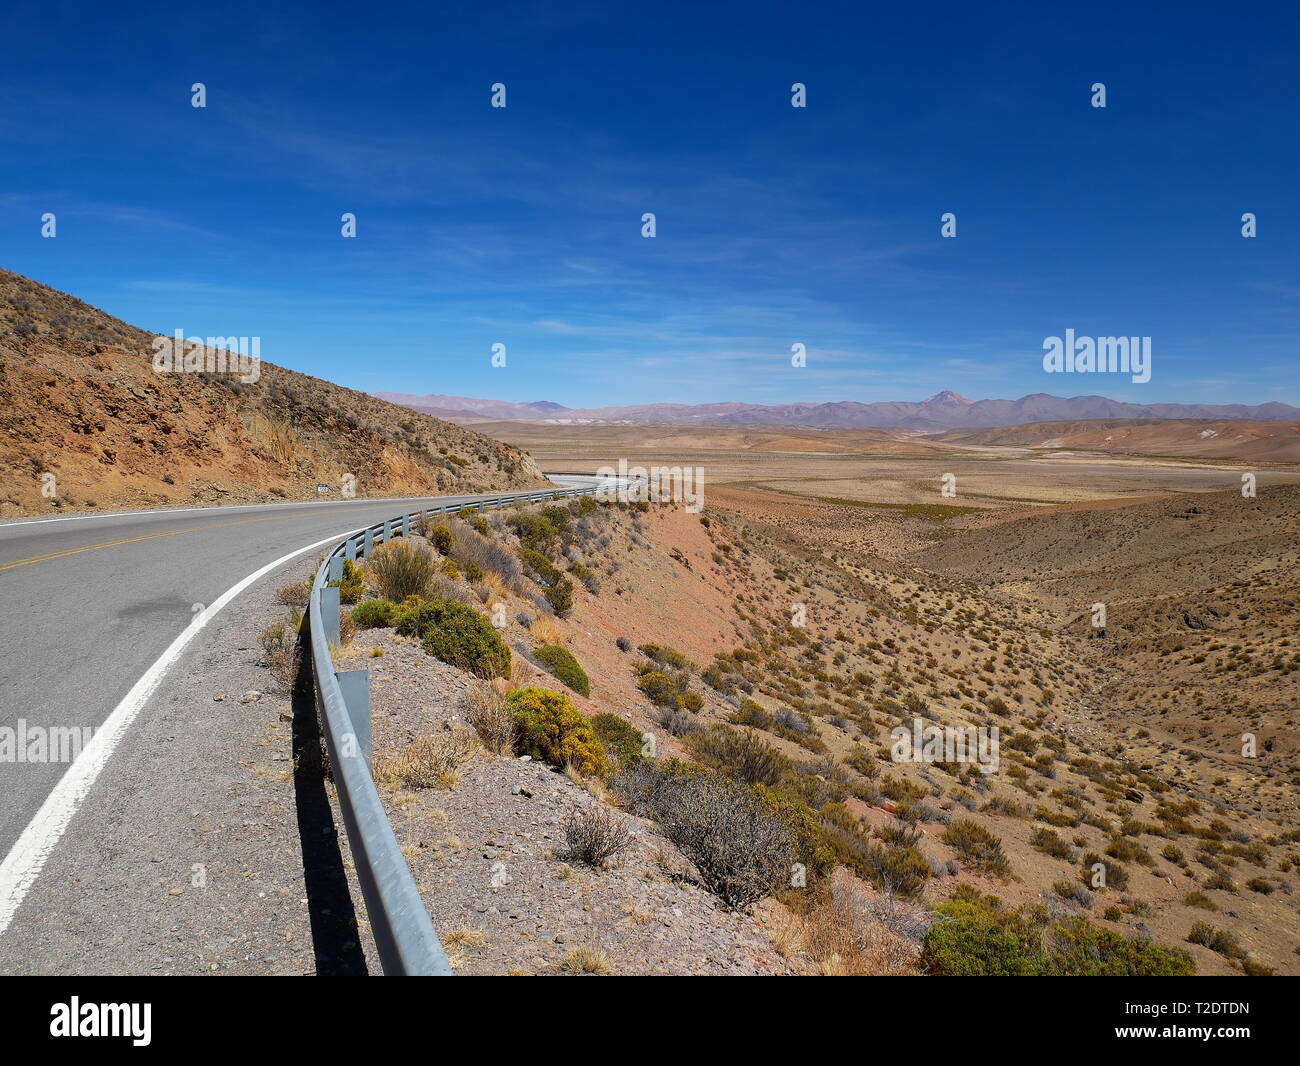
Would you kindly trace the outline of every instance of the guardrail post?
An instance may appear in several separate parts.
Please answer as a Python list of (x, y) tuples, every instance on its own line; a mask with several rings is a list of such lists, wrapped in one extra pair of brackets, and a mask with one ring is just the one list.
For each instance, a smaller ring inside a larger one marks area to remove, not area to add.
[(328, 646), (338, 646), (340, 638), (340, 617), (341, 605), (339, 588), (327, 586), (321, 590), (321, 613), (324, 630), (324, 635)]
[(372, 751), (372, 715), (371, 711), (369, 669), (359, 669), (350, 671), (336, 672), (336, 676), (359, 750), (367, 765), (371, 765)]
[(408, 514), (402, 515), (402, 533), (403, 537), (410, 537), (410, 520), (411, 516)]
[(392, 520), (385, 520), (383, 524), (383, 542), (386, 543), (392, 538)]
[(328, 575), (328, 582), (334, 582), (341, 581), (343, 575), (344, 563), (343, 557), (336, 555), (329, 558)]
[(374, 529), (367, 528), (364, 535), (364, 553), (365, 557), (369, 558), (373, 552), (374, 544)]
[(357, 555), (357, 540), (354, 538), (347, 541), (345, 546), (344, 559), (355, 562)]

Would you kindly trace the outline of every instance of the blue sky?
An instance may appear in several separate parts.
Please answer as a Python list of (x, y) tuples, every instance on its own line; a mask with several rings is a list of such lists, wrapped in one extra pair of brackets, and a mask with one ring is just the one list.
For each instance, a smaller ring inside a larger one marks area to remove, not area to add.
[[(63, 289), (151, 331), (260, 336), (264, 359), (360, 389), (557, 401), (572, 406), (657, 402), (919, 399), (947, 387), (974, 397), (1099, 393), (1140, 402), (1300, 402), (1300, 16), (1293, 7), (1238, 3), (1205, 13), (1185, 6), (910, 5), (721, 3), (416, 5), (350, 4), (71, 5), (21, 0), (7, 6), (0, 83), (0, 265)], [(1043, 373), (1042, 340), (1070, 328), (1080, 335), (1151, 335), (1153, 379)], [(940, 239), (940, 214), (956, 213), (958, 237)], [(357, 213), (358, 238), (340, 237), (342, 212)], [(57, 214), (58, 237), (41, 239), (40, 215)], [(490, 85), (506, 83), (507, 108), (490, 108)], [(1259, 237), (1242, 239), (1240, 216), (1257, 214)], [(790, 367), (791, 343), (807, 345), (808, 367)], [(193, 82), (207, 84), (208, 107), (189, 106)], [(789, 106), (793, 82), (807, 84), (807, 108)], [(1107, 108), (1089, 106), (1095, 81), (1107, 84)], [(645, 211), (657, 215), (657, 237), (639, 236)], [(505, 369), (488, 363), (495, 342), (508, 346)]]

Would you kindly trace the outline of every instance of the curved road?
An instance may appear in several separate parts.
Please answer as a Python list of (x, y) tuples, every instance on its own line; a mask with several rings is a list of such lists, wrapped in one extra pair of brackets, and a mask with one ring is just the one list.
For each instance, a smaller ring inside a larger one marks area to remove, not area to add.
[[(99, 729), (122, 705), (135, 701), (142, 714), (167, 686), (166, 671), (151, 676), (151, 669), (205, 608), (205, 622), (216, 616), (215, 605), (261, 569), (301, 554), (301, 574), (305, 579), (329, 544), (366, 525), (429, 505), (431, 497), (215, 507), (17, 521), (0, 525), (0, 591), (5, 608), (0, 618), (0, 798), (0, 933), (6, 928), (28, 887), (21, 870), (33, 866), (21, 853), (56, 843), (58, 832), (26, 833), (45, 802), (70, 768), (68, 761), (18, 761), (39, 730)], [(437, 498), (472, 505), (503, 493)], [(200, 628), (181, 655), (194, 654), (204, 643)], [(111, 767), (99, 777), (99, 787), (111, 787)], [(556, 477), (557, 483), (576, 484), (594, 478)]]

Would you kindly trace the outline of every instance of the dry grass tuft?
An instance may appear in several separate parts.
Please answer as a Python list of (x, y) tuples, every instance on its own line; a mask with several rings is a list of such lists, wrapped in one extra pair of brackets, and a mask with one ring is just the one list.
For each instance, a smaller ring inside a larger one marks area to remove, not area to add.
[(446, 934), (441, 938), (445, 949), (474, 949), (482, 947), (487, 943), (488, 937), (484, 931), (468, 927), (461, 927)]
[(467, 699), (466, 719), (474, 729), (485, 750), (496, 755), (508, 756), (513, 754), (516, 735), (516, 729), (513, 715), (507, 705), (504, 696), (489, 684), (484, 683), (470, 689)]
[(531, 634), (541, 644), (565, 645), (567, 638), (567, 634), (565, 629), (551, 618), (543, 616), (536, 619), (530, 628)]
[(606, 956), (596, 948), (586, 947), (578, 947), (568, 953), (560, 965), (563, 970), (575, 974), (598, 975), (607, 975), (612, 971)]
[(467, 730), (456, 730), (433, 737), (418, 738), (407, 746), (395, 752), (382, 752), (374, 758), (374, 777), (376, 782), (390, 787), (422, 789), (454, 787), (459, 779), (458, 771), (473, 755), (478, 746), (476, 738)]
[(774, 939), (777, 950), (785, 957), (803, 956), (822, 976), (914, 976), (918, 974), (918, 949), (911, 940), (890, 928), (889, 917), (871, 905), (864, 890), (854, 885), (836, 884), (818, 901), (801, 913), (790, 913), (776, 926)]

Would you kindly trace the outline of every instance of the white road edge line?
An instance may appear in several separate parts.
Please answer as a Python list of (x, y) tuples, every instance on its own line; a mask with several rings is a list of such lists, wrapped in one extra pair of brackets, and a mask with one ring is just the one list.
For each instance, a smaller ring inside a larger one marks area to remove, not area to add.
[(142, 516), (161, 516), (197, 512), (218, 512), (229, 513), (270, 508), (287, 508), (318, 506), (325, 504), (354, 505), (410, 502), (417, 503), (426, 500), (441, 499), (445, 497), (398, 497), (386, 498), (324, 499), (313, 501), (290, 501), (278, 503), (235, 504), (180, 508), (162, 508), (124, 512), (93, 513), (36, 519), (17, 518), (0, 522), (0, 531), (10, 528), (24, 527), (39, 524), (84, 520)]
[[(0, 521), (0, 531), (13, 527), (82, 520), (178, 514), (202, 511), (215, 512), (230, 512), (279, 507), (283, 508), (317, 506), (334, 502), (345, 505), (409, 502), (417, 503), (428, 500), (456, 499), (461, 497), (416, 497), (374, 498), (327, 498), (304, 501), (287, 501), (276, 503), (256, 503), (174, 508), (160, 508), (123, 512), (92, 513), (36, 519), (18, 518)], [(597, 480), (591, 475), (556, 474), (555, 477), (578, 478), (586, 480)], [(507, 494), (515, 491), (524, 492), (528, 489), (502, 490), (496, 494)], [(468, 497), (493, 494), (469, 493)]]
[(356, 528), (318, 541), (291, 552), (253, 572), (221, 595), (207, 610), (201, 612), (144, 673), (99, 728), (47, 797), (0, 865), (0, 935), (5, 932), (51, 854), (113, 752), (174, 661), (206, 624), (250, 585), (301, 554), (346, 539), (362, 530)]

